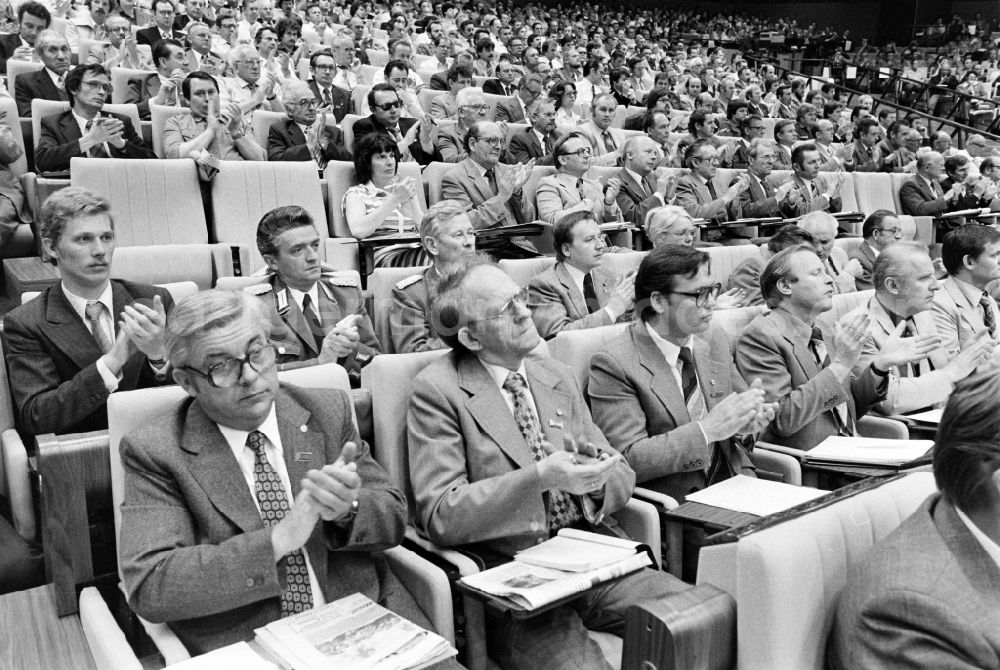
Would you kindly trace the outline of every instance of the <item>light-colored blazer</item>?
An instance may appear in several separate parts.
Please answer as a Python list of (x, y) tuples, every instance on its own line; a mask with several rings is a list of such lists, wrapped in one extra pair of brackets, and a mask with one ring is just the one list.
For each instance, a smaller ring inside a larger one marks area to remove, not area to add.
[(395, 353), (407, 353), (447, 348), (443, 341), (439, 339), (432, 326), (429, 294), (430, 288), (429, 284), (434, 272), (433, 268), (429, 268), (423, 272), (401, 280), (393, 287), (390, 307), (389, 329)]
[(824, 265), (834, 282), (836, 293), (849, 293), (858, 290), (856, 286), (856, 278), (850, 275), (840, 273), (848, 263), (849, 259), (847, 253), (840, 247), (835, 246), (830, 249), (829, 255)]
[(532, 278), (529, 284), (529, 307), (538, 332), (544, 339), (549, 339), (562, 330), (584, 329), (612, 324), (612, 319), (603, 307), (606, 301), (603, 291), (598, 290), (596, 284), (600, 279), (596, 272), (592, 275), (595, 281), (595, 290), (599, 303), (594, 313), (589, 313), (583, 295), (573, 280), (564, 263), (560, 261), (550, 268)]
[[(935, 349), (928, 358), (917, 363), (920, 376), (902, 376), (899, 368), (891, 369), (885, 399), (875, 405), (875, 409), (884, 414), (890, 415), (901, 414), (944, 403), (952, 391), (952, 384), (943, 369), (949, 362), (944, 349)], [(871, 316), (873, 323), (861, 357), (855, 369), (855, 374), (859, 374), (877, 354), (895, 327), (890, 316), (876, 297), (872, 296), (868, 302), (854, 310), (852, 314), (866, 312)], [(912, 319), (916, 336), (935, 334), (936, 330), (933, 314), (929, 310), (913, 315)]]
[(827, 368), (820, 368), (809, 346), (811, 327), (779, 307), (768, 313), (757, 316), (740, 335), (735, 348), (736, 365), (744, 379), (761, 378), (767, 402), (779, 402), (775, 419), (762, 437), (765, 441), (806, 450), (813, 448), (827, 437), (837, 434), (837, 424), (833, 414), (838, 405), (846, 403), (850, 422), (854, 424), (871, 406), (885, 398), (887, 378), (880, 379), (868, 368), (842, 382)]
[(478, 166), (470, 158), (466, 158), (447, 173), (442, 180), (442, 199), (455, 199), (464, 204), (471, 221), (476, 230), (504, 225), (515, 225), (519, 223), (529, 222), (535, 220), (535, 208), (528, 198), (519, 199), (515, 194), (506, 203), (497, 195), (493, 195), (488, 182)]
[[(585, 209), (582, 198), (575, 184), (577, 178), (563, 173), (558, 173), (540, 178), (536, 193), (536, 206), (539, 218), (544, 221), (553, 224), (567, 214)], [(605, 206), (603, 189), (599, 181), (584, 176), (582, 189), (585, 197), (592, 203), (592, 210), (598, 222), (609, 222), (621, 220), (621, 212), (616, 201), (611, 207)]]
[(459, 129), (457, 124), (439, 130), (436, 145), (444, 162), (451, 163), (458, 163), (465, 159), (468, 155), (463, 142), (464, 136), (467, 131)]
[[(960, 280), (950, 277), (940, 282), (940, 288), (935, 296), (932, 308), (937, 332), (941, 339), (941, 347), (950, 359), (974, 342), (979, 334), (988, 330), (985, 324), (983, 309), (977, 300), (970, 301), (957, 283)], [(995, 318), (1000, 326), (1000, 309), (992, 296), (988, 296)], [(992, 339), (1000, 341), (1000, 327)]]
[(912, 668), (963, 670), (1000, 667), (1000, 569), (956, 513), (954, 506), (935, 492), (911, 517), (875, 546), (861, 564), (852, 570), (838, 605), (827, 647), (827, 666), (833, 670)]
[(727, 189), (717, 178), (713, 178), (713, 183), (717, 198), (713, 199), (703, 179), (691, 174), (685, 174), (679, 178), (675, 191), (676, 198), (675, 204), (682, 207), (694, 218), (701, 218), (711, 220), (727, 220), (727, 208), (721, 197)]
[(448, 91), (441, 95), (435, 96), (431, 102), (430, 116), (436, 120), (454, 119), (457, 112), (457, 104), (454, 96)]
[[(543, 493), (533, 455), (496, 383), (476, 356), (453, 351), (432, 362), (414, 379), (407, 415), (409, 464), (418, 517), (416, 521), (433, 542), (446, 546), (477, 544), (481, 548), (507, 556), (550, 537)], [(547, 445), (560, 450), (566, 433), (606, 451), (612, 449), (594, 423), (570, 369), (551, 358), (530, 358), (524, 361), (527, 378)], [(635, 474), (623, 459), (610, 475), (597, 515), (593, 519), (596, 525), (613, 526), (614, 520), (607, 516), (625, 505), (634, 487)]]
[[(615, 166), (618, 162), (620, 156), (608, 152), (603, 137), (603, 133), (592, 120), (578, 127), (576, 131), (584, 134), (593, 147), (593, 156), (591, 166)], [(623, 129), (609, 127), (608, 131), (611, 135), (616, 151), (621, 149), (627, 139)]]
[[(193, 655), (253, 637), (255, 629), (280, 618), (280, 598), (285, 582), (285, 560), (275, 563), (270, 529), (264, 525), (242, 473), (225, 438), (197, 403), (189, 398), (163, 411), (162, 417), (122, 440), (121, 456), (125, 474), (119, 554), (123, 580), (131, 607), (141, 616), (153, 622), (167, 622)], [(348, 533), (328, 523), (317, 523), (305, 547), (313, 572), (328, 602), (359, 591), (379, 602), (385, 595), (386, 564), (379, 553), (401, 542), (406, 524), (406, 508), (402, 493), (392, 487), (384, 470), (375, 462), (352, 424), (348, 395), (338, 390), (308, 390), (282, 385), (275, 402), (284, 459), (295, 496), (307, 471), (333, 463), (347, 440), (358, 444), (357, 470), (362, 482), (357, 513)]]
[[(700, 427), (690, 419), (684, 399), (673, 372), (641, 321), (635, 321), (625, 332), (592, 358), (588, 388), (594, 420), (613, 446), (625, 455), (636, 474), (637, 482), (682, 501), (686, 495), (705, 486), (705, 474), (711, 462), (714, 448), (722, 449), (734, 472), (753, 475), (755, 470), (746, 453), (730, 441), (708, 444)], [(748, 387), (732, 362), (729, 343), (721, 333), (715, 332), (708, 342), (695, 336), (693, 346), (698, 381), (709, 411), (731, 392), (743, 392)]]

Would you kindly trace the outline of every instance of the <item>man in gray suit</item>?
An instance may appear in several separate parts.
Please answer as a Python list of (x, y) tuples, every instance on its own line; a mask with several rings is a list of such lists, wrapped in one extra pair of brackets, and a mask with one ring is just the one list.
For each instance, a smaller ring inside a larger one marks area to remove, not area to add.
[[(560, 528), (571, 527), (618, 536), (622, 534), (610, 516), (627, 503), (636, 475), (595, 426), (570, 369), (550, 358), (528, 356), (541, 343), (526, 303), (526, 292), (496, 266), (472, 263), (442, 279), (434, 305), (434, 323), (452, 351), (431, 363), (414, 379), (407, 419), (410, 473), (416, 501), (417, 524), (438, 545), (466, 547), (478, 553), (489, 566), (508, 561), (514, 553), (553, 536)], [(646, 569), (582, 592), (573, 602), (526, 621), (508, 617), (490, 617), (486, 630), (489, 655), (507, 670), (552, 670), (605, 669), (609, 667), (596, 643), (585, 632), (590, 625), (621, 634), (626, 607), (646, 599), (660, 599), (686, 586), (663, 572)], [(577, 454), (563, 447), (574, 442), (590, 445)]]
[(553, 267), (533, 277), (529, 283), (528, 304), (538, 332), (544, 339), (550, 339), (563, 330), (590, 328), (612, 324), (622, 318), (633, 306), (633, 278), (629, 275), (619, 278), (616, 285), (596, 287), (594, 270), (601, 266), (603, 257), (608, 250), (598, 224), (591, 211), (578, 211), (563, 217), (552, 227), (557, 262)]
[(985, 288), (1000, 277), (1000, 232), (988, 226), (968, 225), (957, 228), (945, 235), (941, 258), (949, 275), (941, 284), (941, 289), (934, 298), (933, 313), (942, 348), (950, 358), (975, 343), (979, 338), (987, 337), (995, 342), (1000, 341), (1000, 332), (997, 327), (1000, 311), (995, 300)]
[(622, 148), (623, 168), (617, 175), (621, 185), (617, 198), (619, 208), (625, 221), (630, 222), (641, 229), (645, 229), (647, 216), (650, 211), (673, 201), (677, 182), (677, 175), (664, 170), (658, 177), (654, 175), (654, 170), (659, 159), (660, 151), (652, 139), (643, 135), (628, 138)]
[(996, 437), (1000, 432), (1000, 377), (993, 370), (959, 382), (945, 408), (934, 448), (934, 473), (939, 493), (932, 494), (908, 519), (876, 545), (859, 565), (853, 566), (836, 610), (826, 652), (827, 667), (836, 670), (906, 668), (917, 670), (992, 668), (1000, 667), (1000, 570), (996, 548), (1000, 540), (996, 520), (1000, 514), (1000, 493), (996, 484), (1000, 460)]
[(741, 193), (748, 188), (748, 179), (744, 174), (731, 186), (727, 187), (717, 181), (716, 175), (719, 164), (718, 151), (708, 140), (698, 139), (689, 147), (684, 155), (684, 164), (691, 169), (691, 173), (680, 177), (676, 189), (676, 204), (687, 210), (692, 217), (706, 219), (715, 222), (722, 222), (728, 219), (727, 207), (739, 198)]
[[(897, 242), (883, 250), (875, 261), (873, 273), (875, 295), (854, 311), (868, 314), (873, 322), (855, 372), (860, 372), (877, 353), (900, 322), (905, 322), (903, 336), (930, 339), (937, 345), (940, 341), (930, 309), (939, 286), (925, 246), (912, 242)], [(904, 414), (920, 409), (941, 405), (948, 397), (954, 384), (969, 375), (979, 365), (990, 363), (995, 341), (982, 337), (954, 357), (949, 357), (943, 348), (935, 347), (926, 359), (894, 368), (890, 372), (886, 398), (875, 406), (878, 411), (888, 415)]]
[(626, 138), (623, 130), (611, 126), (615, 116), (617, 107), (617, 102), (613, 94), (606, 93), (595, 95), (591, 105), (591, 119), (574, 130), (583, 133), (591, 143), (593, 151), (591, 165), (605, 167), (618, 165), (621, 159)]
[(862, 274), (855, 276), (855, 286), (858, 291), (866, 290), (874, 288), (872, 277), (876, 260), (882, 251), (891, 244), (902, 240), (902, 229), (900, 221), (892, 211), (882, 209), (876, 211), (869, 215), (863, 224), (862, 231), (863, 242), (848, 254), (849, 259), (856, 259), (862, 268)]
[(182, 104), (181, 93), (181, 85), (188, 73), (188, 64), (183, 46), (179, 41), (171, 39), (157, 41), (151, 55), (157, 71), (141, 79), (130, 79), (124, 100), (125, 104), (136, 104), (141, 119), (150, 120), (150, 104), (174, 106), (180, 108)]
[(171, 314), (165, 344), (175, 379), (191, 397), (163, 409), (157, 419), (121, 440), (124, 483), (119, 559), (129, 603), (141, 617), (168, 624), (193, 655), (253, 638), (255, 629), (283, 617), (359, 592), (423, 627), (430, 626), (410, 594), (389, 570), (380, 552), (401, 542), (406, 523), (406, 501), (374, 459), (351, 421), (350, 398), (341, 390), (304, 390), (278, 383), (275, 348), (268, 342), (267, 319), (257, 301), (243, 293), (214, 290), (188, 297)]
[(533, 160), (542, 165), (551, 165), (553, 161), (552, 153), (560, 135), (556, 128), (554, 102), (548, 98), (538, 98), (528, 107), (532, 126), (511, 136), (506, 156), (506, 163), (525, 163), (529, 160)]
[(833, 281), (825, 272), (822, 262), (812, 247), (799, 246), (786, 249), (770, 258), (761, 275), (760, 284), (763, 297), (771, 312), (757, 316), (740, 336), (735, 348), (735, 362), (744, 379), (760, 378), (769, 401), (778, 403), (775, 419), (765, 433), (763, 440), (808, 451), (831, 435), (856, 435), (856, 421), (885, 396), (890, 368), (922, 360), (934, 346), (918, 338), (902, 338), (903, 323), (896, 327), (871, 359), (871, 363), (857, 374), (853, 372), (862, 354), (871, 319), (866, 312), (839, 320), (836, 334), (827, 342), (816, 324), (816, 317), (832, 308)]
[[(748, 162), (746, 177), (747, 188), (740, 193), (738, 198), (729, 203), (728, 207), (730, 219), (750, 218), (789, 217), (796, 211), (799, 195), (793, 182), (789, 181), (775, 188), (769, 179), (773, 170), (775, 161), (775, 150), (773, 141), (758, 138), (751, 140), (745, 155)], [(735, 178), (731, 185), (738, 183)]]
[(498, 123), (503, 122), (522, 124), (530, 123), (530, 116), (529, 109), (532, 103), (542, 95), (543, 90), (542, 79), (537, 73), (526, 73), (520, 80), (516, 95), (508, 99), (498, 101), (496, 106), (495, 119)]

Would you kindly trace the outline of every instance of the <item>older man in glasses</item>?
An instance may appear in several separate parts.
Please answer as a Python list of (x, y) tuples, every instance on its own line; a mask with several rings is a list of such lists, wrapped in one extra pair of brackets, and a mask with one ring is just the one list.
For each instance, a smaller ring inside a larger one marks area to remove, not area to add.
[(261, 74), (262, 60), (256, 48), (248, 44), (239, 44), (229, 51), (227, 61), (234, 76), (222, 78), (221, 97), (224, 108), (232, 101), (238, 104), (243, 115), (249, 122), (251, 114), (258, 109), (264, 109), (268, 111), (285, 111), (276, 94), (276, 79), (269, 73)]
[(352, 422), (349, 395), (334, 389), (303, 389), (278, 382), (275, 347), (268, 341), (268, 320), (255, 299), (242, 293), (213, 290), (188, 297), (171, 314), (165, 344), (175, 379), (190, 397), (163, 407), (156, 418), (121, 441), (124, 476), (120, 562), (131, 607), (148, 620), (167, 623), (193, 655), (254, 638), (254, 630), (275, 620), (359, 592), (423, 627), (431, 626), (406, 588), (392, 573), (380, 552), (401, 542), (406, 524), (406, 501), (373, 458)]
[(288, 118), (272, 125), (269, 131), (267, 152), (269, 161), (315, 161), (321, 171), (330, 160), (352, 161), (351, 155), (344, 144), (343, 136), (339, 128), (334, 125), (327, 124), (327, 113), (317, 114), (318, 101), (310, 85), (300, 81), (288, 80), (283, 87), (283, 102)]

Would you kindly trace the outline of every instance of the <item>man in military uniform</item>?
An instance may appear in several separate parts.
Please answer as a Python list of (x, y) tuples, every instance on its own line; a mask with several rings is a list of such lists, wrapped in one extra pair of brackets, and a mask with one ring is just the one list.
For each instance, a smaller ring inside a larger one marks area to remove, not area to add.
[(452, 267), (475, 253), (475, 240), (474, 229), (465, 206), (457, 200), (443, 200), (430, 207), (422, 219), (419, 232), (423, 248), (432, 259), (432, 264), (421, 273), (410, 276), (396, 283), (392, 296), (389, 325), (395, 353), (405, 353), (448, 348), (437, 336), (431, 324), (430, 297), (438, 277)]
[(278, 363), (281, 368), (336, 362), (346, 369), (354, 387), (360, 385), (360, 369), (382, 350), (365, 308), (358, 281), (354, 276), (344, 276), (323, 265), (320, 259), (320, 238), (310, 215), (299, 206), (283, 206), (268, 212), (260, 221), (257, 232), (257, 247), (268, 266), (267, 282), (246, 288), (249, 292), (268, 302), (274, 311), (271, 339), (278, 351)]

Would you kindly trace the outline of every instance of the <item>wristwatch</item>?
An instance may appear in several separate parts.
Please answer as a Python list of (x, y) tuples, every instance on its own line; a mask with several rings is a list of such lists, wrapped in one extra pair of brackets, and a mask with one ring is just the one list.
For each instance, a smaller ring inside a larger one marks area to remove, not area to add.
[(872, 361), (869, 367), (875, 375), (883, 377), (889, 375), (889, 370), (884, 371), (877, 368), (874, 361)]

